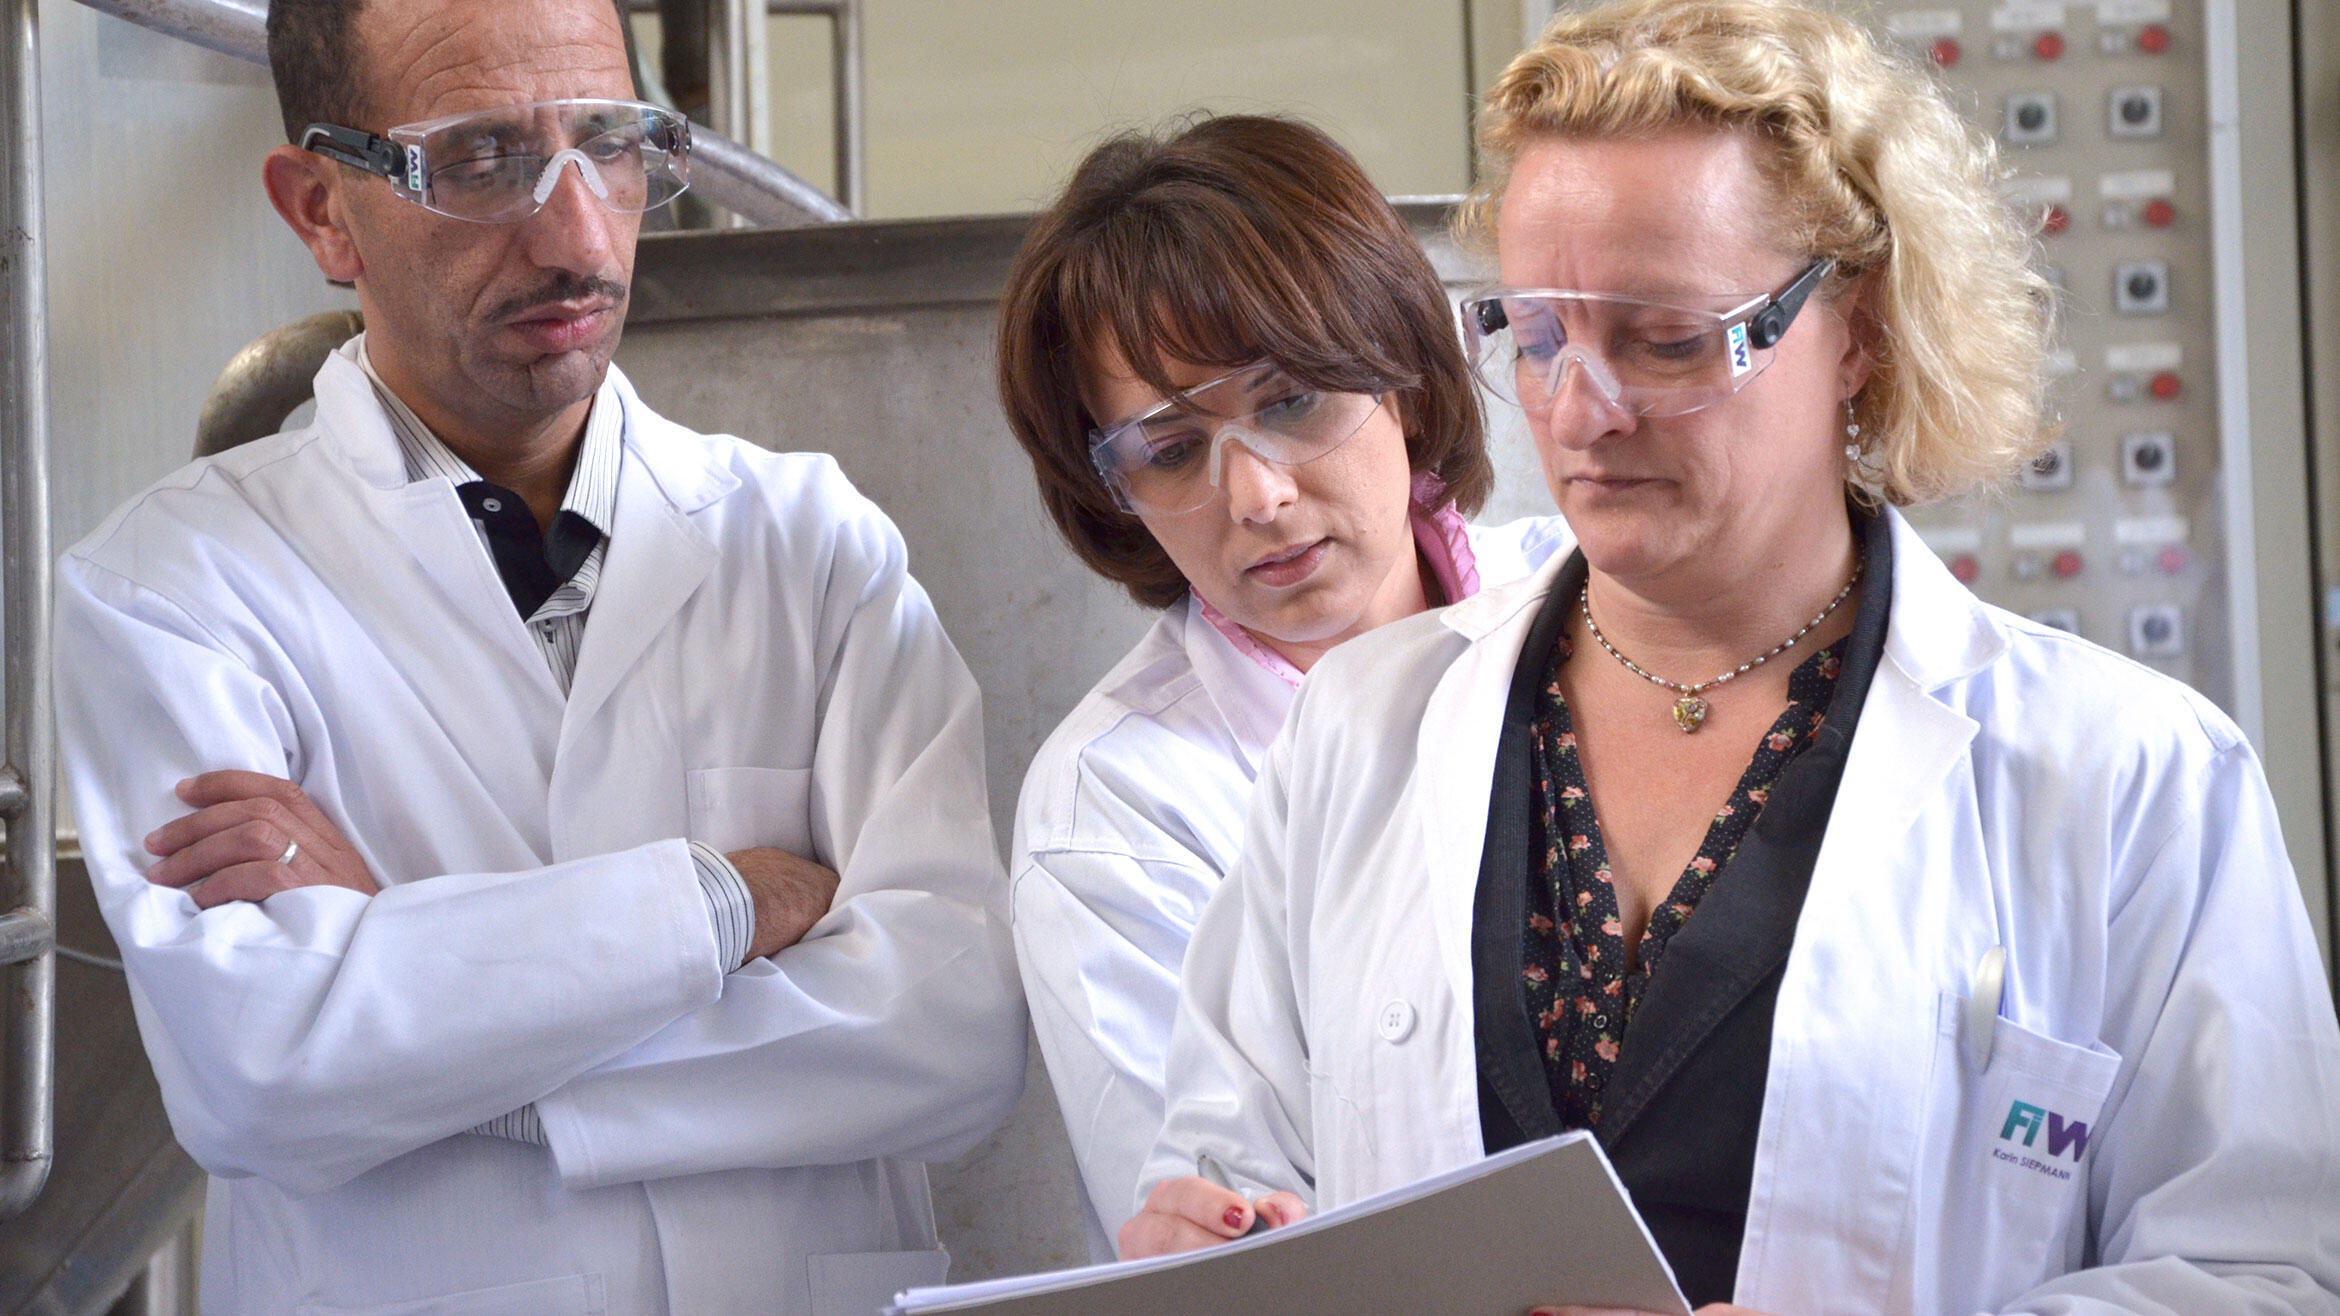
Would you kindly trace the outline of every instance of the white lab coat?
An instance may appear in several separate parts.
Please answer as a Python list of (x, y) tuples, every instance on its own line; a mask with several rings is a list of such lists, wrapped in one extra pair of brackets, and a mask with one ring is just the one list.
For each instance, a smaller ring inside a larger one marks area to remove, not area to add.
[[(61, 563), (56, 645), (60, 730), (96, 896), (125, 961), (142, 1034), (179, 1141), (211, 1173), (203, 1301), (216, 1312), (854, 1312), (942, 1269), (922, 1162), (956, 1157), (1000, 1121), (1020, 1088), (1023, 1036), (983, 782), (978, 692), (907, 568), (898, 532), (823, 456), (774, 454), (659, 419), (613, 369), (602, 400), (626, 408), (624, 455), (611, 544), (570, 694), (564, 699), (446, 479), (409, 483), (389, 424), (358, 366), (337, 356), (318, 375), (318, 423), (182, 469), (121, 509)], [(171, 794), (182, 776), (232, 766), (292, 777), (347, 835), (385, 888), (376, 897), (320, 885), (199, 913), (188, 895), (143, 881), (142, 836), (187, 810)], [(818, 859), (842, 874), (833, 910), (797, 945), (726, 976), (684, 837), (727, 850), (770, 844)], [(463, 1131), (533, 1101), (551, 1149)]]
[[(1085, 1226), (1093, 1257), (1110, 1260), (1135, 1184), (1163, 1120), (1163, 1059), (1176, 1003), (1178, 970), (1197, 917), (1239, 852), (1245, 814), (1260, 760), (1293, 702), (1293, 687), (1246, 656), (1204, 618), (1193, 597), (1166, 608), (1147, 634), (1068, 715), (1039, 750), (1027, 771), (1017, 814), (1011, 881), (1016, 950), (1034, 1025), (1080, 1170)], [(1521, 579), (1574, 543), (1562, 519), (1556, 516), (1466, 530), (1480, 581), (1489, 587)]]
[[(2231, 722), (2192, 690), (2086, 642), (1980, 604), (1893, 513), (1895, 572), (1888, 640), (1864, 706), (1780, 988), (1735, 1302), (1788, 1315), (1973, 1312), (2226, 1314), (2340, 1310), (2340, 1031), (2257, 759)], [(1387, 628), (1329, 656), (1310, 676), (1256, 789), (1243, 859), (1197, 925), (1168, 1066), (1174, 1102), (1144, 1183), (1192, 1171), (1198, 1151), (1211, 1150), (1249, 1187), (1294, 1189), (1323, 1208), (1481, 1157), (1470, 937), (1499, 722), (1524, 636), (1558, 564), (1531, 582)], [(1959, 1017), (1977, 964), (1994, 944), (2007, 947), (2008, 985), (1991, 1065), (1979, 1073), (1960, 1058)]]

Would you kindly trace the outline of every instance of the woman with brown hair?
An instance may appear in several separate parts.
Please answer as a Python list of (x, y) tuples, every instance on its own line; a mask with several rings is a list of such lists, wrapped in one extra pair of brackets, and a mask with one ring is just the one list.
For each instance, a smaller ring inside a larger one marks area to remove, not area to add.
[(1418, 244), (1354, 160), (1320, 131), (1286, 119), (1228, 115), (1158, 137), (1122, 136), (1095, 149), (1029, 235), (1010, 276), (1000, 321), (999, 385), (1010, 424), (1033, 461), (1044, 504), (1076, 553), (1161, 618), (1067, 717), (1029, 767), (1012, 851), (1014, 932), (1035, 1026), (1082, 1173), (1092, 1252), (1109, 1257), (1164, 1111), (1162, 1061), (1176, 1000), (1178, 971), (1194, 921), (1234, 859), (1256, 769), (1304, 674), (1327, 650), (1360, 632), (1525, 575), (1568, 542), (1557, 516), (1487, 532), (1464, 525), (1492, 485), (1478, 405), (1447, 295)]

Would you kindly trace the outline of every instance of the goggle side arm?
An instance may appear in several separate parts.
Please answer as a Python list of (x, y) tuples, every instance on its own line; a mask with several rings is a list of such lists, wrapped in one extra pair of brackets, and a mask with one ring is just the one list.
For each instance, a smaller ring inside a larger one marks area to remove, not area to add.
[(1835, 266), (1834, 258), (1825, 258), (1812, 264), (1794, 281), (1773, 298), (1748, 322), (1748, 341), (1757, 350), (1768, 350), (1777, 344), (1795, 319), (1810, 294)]
[(304, 130), (300, 144), (302, 149), (317, 153), (403, 186), (408, 184), (405, 152), (396, 144), (380, 136), (334, 125), (317, 123), (310, 125)]

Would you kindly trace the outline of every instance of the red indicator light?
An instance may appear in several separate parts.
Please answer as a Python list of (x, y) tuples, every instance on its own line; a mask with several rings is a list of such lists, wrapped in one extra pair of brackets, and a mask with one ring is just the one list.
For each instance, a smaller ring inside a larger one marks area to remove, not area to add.
[(2166, 371), (2154, 374), (2147, 387), (2154, 398), (2165, 401), (2173, 400), (2181, 393), (2182, 385), (2176, 373)]
[(1954, 38), (1945, 37), (1936, 41), (1930, 49), (1930, 58), (1935, 65), (1942, 68), (1950, 68), (1958, 65), (1963, 53), (1961, 44)]
[(2043, 211), (2041, 222), (2041, 231), (2048, 235), (2057, 235), (2063, 233), (2070, 227), (2071, 217), (2067, 208), (2060, 204), (2050, 203)]
[(2147, 226), (2155, 228), (2167, 228), (2174, 222), (2176, 215), (2174, 207), (2168, 200), (2158, 198), (2148, 202), (2143, 209), (2143, 219)]
[[(2059, 32), (2047, 31), (2039, 34), (2033, 42), (2033, 50), (2038, 59), (2045, 61), (2053, 61), (2059, 59), (2065, 50), (2065, 40)], [(2163, 39), (2166, 46), (2166, 33)]]
[(2083, 564), (2081, 555), (2078, 551), (2067, 549), (2057, 554), (2052, 563), (2052, 571), (2058, 578), (2067, 578), (2077, 575), (2082, 569)]
[(1954, 578), (1962, 583), (1970, 584), (1977, 579), (1980, 573), (1979, 561), (1972, 554), (1964, 554), (1953, 559), (1949, 565), (1949, 569)]
[(2189, 563), (2189, 557), (2184, 547), (2170, 546), (2161, 550), (2157, 559), (2159, 568), (2163, 573), (2173, 575), (2181, 573)]
[(2144, 27), (2139, 33), (2137, 40), (2138, 47), (2146, 53), (2157, 55), (2167, 52), (2172, 45), (2172, 36), (2168, 28), (2158, 23)]

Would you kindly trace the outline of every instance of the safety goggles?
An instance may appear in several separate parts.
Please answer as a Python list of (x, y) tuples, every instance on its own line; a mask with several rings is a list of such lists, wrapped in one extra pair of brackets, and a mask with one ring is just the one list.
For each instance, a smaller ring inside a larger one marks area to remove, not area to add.
[(1698, 411), (1731, 396), (1763, 371), (1810, 294), (1836, 265), (1832, 258), (1814, 262), (1778, 291), (1753, 297), (1727, 310), (1702, 309), (1619, 295), (1544, 288), (1493, 288), (1461, 303), (1466, 342), (1474, 372), (1498, 397), (1537, 412), (1548, 409), (1561, 391), (1571, 362), (1607, 402), (1638, 416), (1674, 416)]
[(1324, 390), (1297, 380), (1272, 362), (1258, 362), (1183, 391), (1142, 414), (1091, 433), (1091, 462), (1124, 510), (1180, 513), (1208, 505), (1219, 490), (1227, 445), (1236, 443), (1263, 460), (1291, 468), (1330, 454), (1361, 430), (1380, 404), (1382, 395)]
[(672, 110), (635, 101), (581, 97), (504, 106), (394, 127), (379, 135), (330, 124), (310, 124), (302, 134), (301, 147), (386, 179), (397, 194), (438, 214), (480, 223), (512, 223), (534, 215), (548, 200), (571, 165), (601, 204), (618, 213), (642, 213), (671, 201), (687, 188), (690, 145), (689, 120)]

